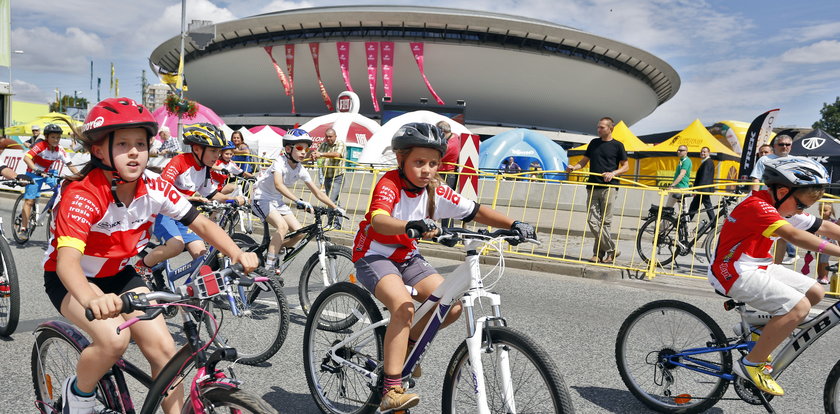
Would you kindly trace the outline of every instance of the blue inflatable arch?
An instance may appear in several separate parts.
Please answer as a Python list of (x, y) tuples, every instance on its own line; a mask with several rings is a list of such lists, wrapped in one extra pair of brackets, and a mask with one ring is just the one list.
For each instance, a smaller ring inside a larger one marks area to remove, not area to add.
[[(537, 162), (542, 170), (566, 171), (568, 163), (567, 151), (547, 137), (534, 131), (525, 129), (515, 129), (492, 137), (480, 143), (479, 160), (479, 170), (494, 171), (504, 169), (503, 161), (511, 157), (522, 168), (523, 172), (528, 170), (532, 162)], [(562, 180), (566, 178), (566, 173), (545, 174), (543, 178)]]

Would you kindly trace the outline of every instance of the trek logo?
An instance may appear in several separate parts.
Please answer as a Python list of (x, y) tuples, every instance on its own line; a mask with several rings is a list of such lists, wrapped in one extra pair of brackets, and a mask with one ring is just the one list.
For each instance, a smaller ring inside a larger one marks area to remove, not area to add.
[(803, 347), (807, 345), (811, 342), (817, 339), (823, 331), (831, 325), (830, 317), (826, 316), (800, 335), (793, 344), (793, 348), (798, 351)]
[(456, 193), (448, 186), (439, 186), (436, 190), (436, 194), (444, 198), (457, 205), (460, 204), (460, 196)]

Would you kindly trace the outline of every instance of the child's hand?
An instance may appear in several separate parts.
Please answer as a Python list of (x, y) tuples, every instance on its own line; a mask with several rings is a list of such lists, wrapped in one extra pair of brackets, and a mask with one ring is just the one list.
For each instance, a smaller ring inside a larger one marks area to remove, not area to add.
[(249, 273), (259, 266), (259, 259), (255, 252), (244, 252), (240, 251), (239, 255), (233, 258), (233, 263), (238, 263), (242, 265), (245, 273)]
[(240, 204), (240, 206), (245, 204), (245, 198), (242, 196), (237, 196), (233, 198), (239, 206)]
[(119, 316), (122, 312), (122, 300), (115, 294), (109, 293), (97, 297), (91, 300), (84, 307), (91, 310), (95, 318), (101, 320), (113, 318)]
[(419, 238), (430, 239), (438, 234), (438, 229), (434, 220), (427, 218), (420, 220), (408, 221), (405, 227), (407, 235), (411, 238)]

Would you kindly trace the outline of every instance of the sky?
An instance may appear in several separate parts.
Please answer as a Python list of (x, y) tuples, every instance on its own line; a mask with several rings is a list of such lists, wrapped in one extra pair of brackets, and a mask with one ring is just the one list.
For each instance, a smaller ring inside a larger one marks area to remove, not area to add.
[[(651, 53), (671, 64), (682, 80), (677, 95), (630, 128), (638, 135), (681, 129), (698, 117), (706, 126), (722, 120), (750, 121), (765, 110), (781, 107), (776, 126), (811, 127), (824, 103), (833, 103), (840, 94), (840, 8), (835, 0), (793, 1), (613, 0), (426, 0), (423, 5), (489, 11), (541, 19), (626, 43)], [(115, 64), (121, 95), (140, 100), (141, 70), (146, 69), (151, 83), (159, 83), (148, 70), (148, 57), (160, 43), (180, 33), (180, 0), (48, 0), (34, 1), (12, 0), (12, 51), (12, 82), (16, 100), (45, 103), (55, 100), (56, 90), (96, 101), (96, 77), (102, 77), (102, 97), (109, 96), (110, 62)], [(187, 21), (197, 19), (221, 22), (269, 12), (308, 7), (363, 4), (417, 4), (413, 1), (392, 0), (387, 2), (367, 0), (359, 2), (331, 0), (187, 0)], [(90, 61), (94, 63), (93, 90), (90, 84)]]

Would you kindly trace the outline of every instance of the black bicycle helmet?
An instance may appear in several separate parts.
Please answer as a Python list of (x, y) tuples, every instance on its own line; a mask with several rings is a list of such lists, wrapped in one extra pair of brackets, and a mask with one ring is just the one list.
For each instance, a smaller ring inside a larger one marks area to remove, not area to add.
[(436, 126), (426, 123), (408, 123), (399, 128), (391, 140), (391, 146), (392, 150), (399, 150), (420, 147), (432, 148), (438, 150), (443, 157), (447, 149), (447, 141), (444, 137), (442, 131)]
[(43, 131), (44, 136), (46, 136), (51, 133), (55, 133), (62, 134), (63, 132), (61, 127), (55, 124), (49, 124), (47, 125), (46, 125)]
[(765, 168), (762, 179), (766, 186), (782, 186), (792, 188), (814, 186), (824, 186), (830, 184), (827, 171), (823, 166), (810, 158), (798, 157), (784, 157), (771, 160), (765, 163)]
[(184, 143), (188, 145), (193, 144), (199, 145), (205, 147), (218, 148), (222, 148), (227, 144), (223, 132), (214, 125), (209, 123), (200, 123), (196, 124), (184, 125), (183, 137)]

